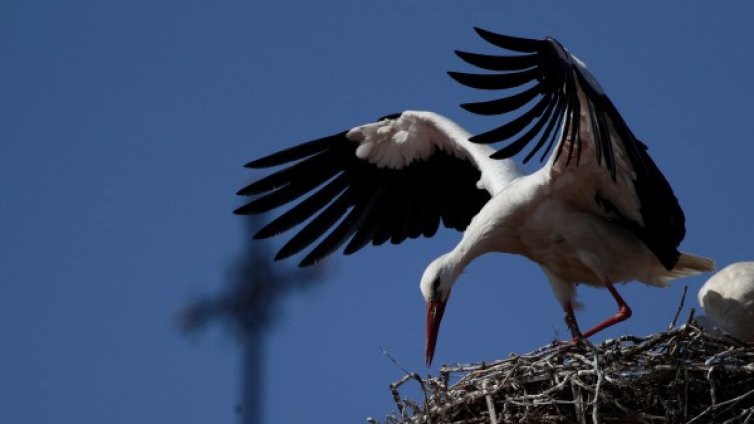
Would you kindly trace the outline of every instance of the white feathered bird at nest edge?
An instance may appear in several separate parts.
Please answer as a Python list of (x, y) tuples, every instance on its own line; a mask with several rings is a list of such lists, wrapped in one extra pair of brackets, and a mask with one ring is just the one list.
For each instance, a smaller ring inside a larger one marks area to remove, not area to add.
[(698, 299), (706, 314), (695, 319), (707, 330), (721, 329), (744, 342), (754, 342), (754, 262), (750, 261), (730, 264), (712, 276), (703, 286), (698, 293)]
[[(647, 147), (638, 140), (584, 64), (554, 39), (535, 40), (506, 36), (476, 29), (481, 38), (513, 55), (496, 55), (456, 52), (463, 61), (490, 72), (481, 74), (450, 72), (450, 77), (471, 88), (503, 91), (499, 99), (461, 105), (468, 111), (483, 115), (505, 115), (503, 125), (474, 137), (452, 121), (433, 112), (405, 111), (340, 133), (291, 147), (246, 164), (251, 168), (285, 167), (243, 188), (238, 194), (255, 197), (235, 213), (252, 214), (270, 211), (299, 198), (304, 199), (274, 219), (257, 233), (256, 238), (272, 237), (308, 221), (280, 250), (275, 259), (287, 258), (314, 244), (299, 265), (310, 266), (345, 245), (344, 254), (351, 254), (368, 244), (400, 243), (409, 238), (432, 237), (440, 225), (464, 232), (460, 242), (449, 252), (429, 263), (419, 285), (427, 304), (425, 360), (428, 366), (433, 358), (439, 327), (449, 296), (464, 268), (474, 259), (490, 251), (523, 255), (541, 266), (563, 308), (574, 339), (581, 339), (628, 318), (632, 312), (613, 285), (633, 280), (664, 288), (670, 280), (714, 269), (712, 260), (677, 251), (685, 233), (685, 217), (669, 184), (647, 153)], [(576, 283), (607, 288), (619, 306), (617, 313), (587, 331), (581, 332), (574, 316)], [(546, 165), (528, 176), (510, 159), (532, 143), (524, 164), (539, 152)], [(497, 152), (489, 144), (509, 142)]]

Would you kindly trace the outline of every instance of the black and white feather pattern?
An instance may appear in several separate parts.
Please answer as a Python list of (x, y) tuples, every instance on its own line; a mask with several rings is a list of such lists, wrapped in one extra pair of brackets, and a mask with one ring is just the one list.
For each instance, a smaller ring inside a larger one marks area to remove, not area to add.
[[(603, 215), (627, 227), (649, 247), (667, 269), (672, 269), (679, 257), (678, 247), (685, 235), (684, 215), (670, 186), (648, 154), (646, 146), (636, 138), (611, 101), (583, 63), (553, 38), (538, 40), (506, 36), (476, 28), (477, 33), (485, 40), (495, 46), (510, 51), (511, 55), (490, 55), (456, 51), (457, 55), (468, 63), (489, 72), (483, 73), (448, 72), (453, 79), (469, 87), (488, 90), (505, 90), (502, 97), (489, 101), (462, 104), (463, 109), (482, 115), (502, 115), (510, 117), (503, 125), (470, 138), (472, 142), (485, 144), (506, 142), (492, 157), (502, 159), (512, 157), (533, 144), (523, 160), (527, 162), (539, 152), (542, 161), (554, 147), (550, 162), (554, 173), (571, 172), (578, 178), (597, 178), (601, 181), (581, 181), (577, 183), (597, 188), (596, 192), (590, 194), (588, 207), (601, 209)], [(585, 159), (590, 159), (592, 164), (603, 169), (603, 173), (583, 171)], [(630, 184), (630, 190), (622, 190), (610, 185), (607, 178), (617, 185)], [(585, 158), (587, 151), (595, 156)]]
[(301, 262), (301, 267), (314, 264), (346, 244), (344, 254), (350, 254), (370, 243), (380, 245), (386, 242), (400, 243), (408, 238), (433, 237), (441, 223), (446, 227), (462, 231), (494, 193), (521, 172), (511, 163), (489, 159), (491, 148), (468, 142), (469, 134), (442, 116), (429, 112), (407, 112), (386, 116), (378, 121), (292, 147), (248, 163), (249, 168), (282, 168), (240, 190), (237, 194), (254, 197), (250, 202), (236, 210), (236, 214), (257, 214), (273, 210), (303, 198), (300, 202), (275, 218), (256, 234), (255, 238), (266, 238), (285, 232), (309, 220), (278, 252), (276, 259), (286, 258), (314, 245)]

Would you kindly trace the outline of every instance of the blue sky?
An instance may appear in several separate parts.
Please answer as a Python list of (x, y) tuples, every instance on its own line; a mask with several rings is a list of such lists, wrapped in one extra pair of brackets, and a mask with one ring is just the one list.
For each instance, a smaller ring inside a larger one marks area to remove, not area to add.
[[(682, 249), (715, 258), (719, 266), (753, 257), (750, 219), (754, 196), (752, 180), (752, 57), (754, 4), (734, 2), (725, 7), (693, 0), (680, 6), (654, 2), (634, 2), (608, 7), (602, 2), (363, 2), (137, 1), (5, 1), (0, 4), (0, 330), (0, 423), (234, 422), (239, 380), (238, 352), (232, 339), (218, 329), (187, 339), (172, 325), (177, 312), (191, 300), (221, 291), (227, 267), (244, 247), (242, 220), (230, 213), (239, 203), (234, 191), (260, 174), (241, 168), (246, 161), (291, 144), (339, 131), (402, 109), (428, 109), (448, 115), (475, 133), (494, 127), (496, 119), (471, 116), (456, 105), (486, 97), (451, 81), (444, 72), (467, 69), (452, 50), (491, 51), (472, 31), (473, 25), (512, 35), (535, 37), (553, 36), (586, 62), (672, 184), (686, 212), (688, 233)], [(423, 363), (424, 304), (417, 288), (422, 271), (431, 259), (452, 247), (459, 235), (446, 230), (441, 237), (391, 247), (367, 248), (348, 258), (334, 257), (328, 282), (287, 299), (267, 345), (265, 415), (269, 423), (313, 421), (362, 422), (367, 415), (381, 418), (394, 407), (387, 386), (402, 374), (380, 351), (383, 347), (406, 368), (426, 373)], [(559, 308), (540, 269), (519, 256), (493, 255), (475, 262), (463, 276), (447, 309), (432, 373), (441, 363), (489, 360), (533, 349), (567, 333)], [(597, 336), (595, 340), (626, 333), (644, 335), (664, 328), (671, 319), (684, 284), (690, 284), (690, 306), (704, 277), (681, 280), (665, 291), (633, 284), (619, 288), (635, 311), (632, 319)], [(615, 312), (608, 292), (581, 288), (581, 321), (585, 327)]]

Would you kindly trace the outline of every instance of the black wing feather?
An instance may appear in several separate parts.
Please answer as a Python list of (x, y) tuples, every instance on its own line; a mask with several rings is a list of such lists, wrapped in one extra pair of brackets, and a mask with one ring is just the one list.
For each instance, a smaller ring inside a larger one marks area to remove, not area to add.
[(519, 93), (503, 98), (485, 102), (465, 103), (460, 106), (470, 112), (482, 115), (495, 115), (507, 113), (519, 109), (534, 99), (537, 95), (541, 94), (544, 87), (543, 84), (537, 84)]
[(553, 103), (555, 106), (548, 118), (546, 118), (547, 122), (547, 126), (541, 136), (537, 143), (527, 155), (522, 162), (527, 163), (548, 140), (551, 140), (543, 155), (543, 158), (551, 147), (553, 140), (550, 136), (553, 129), (560, 120), (562, 110), (564, 107), (564, 102), (561, 98), (557, 98)]
[(553, 110), (557, 103), (558, 102), (546, 97), (539, 101), (547, 107), (543, 114), (535, 108), (531, 109), (530, 112), (535, 112), (536, 116), (541, 116), (534, 125), (516, 140), (507, 145), (506, 147), (494, 153), (491, 157), (496, 158), (505, 158), (513, 156), (522, 150), (541, 130), (544, 126), (544, 124), (551, 120)]
[[(477, 28), (477, 32), (483, 39), (496, 46), (514, 52), (509, 55), (492, 55), (462, 52), (456, 52), (466, 62), (493, 73), (479, 74), (454, 72), (448, 73), (457, 81), (470, 87), (491, 90), (510, 90), (502, 98), (489, 101), (462, 104), (463, 109), (482, 115), (507, 114), (520, 109), (529, 108), (518, 116), (509, 116), (505, 124), (489, 131), (472, 137), (471, 141), (482, 143), (508, 142), (492, 156), (504, 159), (515, 155), (536, 138), (536, 144), (523, 160), (527, 161), (546, 144), (541, 160), (550, 152), (558, 133), (560, 138), (554, 153), (554, 161), (565, 160), (567, 166), (579, 166), (583, 142), (580, 130), (582, 108), (591, 117), (593, 140), (598, 166), (604, 166), (614, 182), (617, 173), (613, 142), (622, 144), (635, 175), (634, 188), (640, 202), (640, 211), (644, 222), (643, 226), (625, 219), (625, 225), (652, 250), (666, 268), (672, 269), (679, 258), (678, 246), (685, 235), (685, 218), (669, 184), (647, 153), (646, 146), (635, 137), (611, 101), (586, 68), (554, 39), (534, 40), (501, 35)], [(579, 97), (580, 90), (587, 100), (584, 105)], [(566, 135), (573, 143), (565, 143)], [(532, 62), (534, 67), (524, 67)]]
[(332, 177), (339, 171), (337, 169), (327, 168), (320, 168), (308, 173), (308, 178), (304, 179), (296, 179), (270, 193), (256, 199), (245, 206), (247, 212), (254, 213), (262, 213), (286, 204), (294, 200), (307, 193)]
[(349, 255), (359, 250), (371, 241), (379, 224), (379, 206), (383, 198), (385, 187), (381, 185), (372, 195), (368, 205), (363, 213), (363, 217), (355, 233), (344, 250), (344, 254)]
[[(304, 199), (272, 220), (256, 234), (254, 238), (268, 238), (303, 225), (276, 255), (276, 259), (288, 258), (313, 245), (299, 265), (308, 266), (322, 260), (345, 244), (344, 253), (351, 254), (370, 243), (377, 245), (387, 242), (399, 243), (408, 238), (434, 235), (442, 221), (449, 228), (463, 230), (490, 197), (488, 192), (475, 186), (481, 174), (471, 163), (438, 149), (427, 160), (417, 160), (402, 169), (381, 168), (357, 157), (355, 153), (358, 143), (346, 137), (347, 131), (298, 145), (251, 162), (246, 166), (260, 168), (284, 165), (283, 168), (245, 187), (239, 194), (253, 197), (251, 201), (234, 212), (241, 214), (257, 214), (276, 208), (300, 198)], [(395, 114), (381, 119), (397, 119), (400, 115)]]
[(263, 168), (281, 165), (287, 163), (298, 160), (316, 153), (324, 151), (331, 148), (335, 144), (345, 135), (345, 132), (340, 133), (303, 143), (247, 163), (244, 167), (251, 168)]
[(470, 64), (483, 69), (497, 71), (506, 71), (521, 70), (537, 66), (539, 62), (539, 58), (535, 54), (516, 56), (494, 56), (467, 52), (456, 50), (455, 52), (458, 57)]
[(334, 252), (350, 237), (356, 232), (359, 224), (365, 217), (364, 211), (369, 202), (369, 198), (368, 193), (359, 193), (358, 198), (354, 206), (346, 216), (315, 248), (311, 250), (301, 262), (299, 266), (307, 266), (312, 265)]
[(492, 44), (505, 49), (514, 51), (536, 53), (540, 51), (543, 41), (504, 35), (485, 30), (481, 28), (475, 27), (475, 30), (483, 39)]
[[(540, 142), (547, 140), (547, 146), (540, 157), (540, 163), (546, 157), (552, 148), (558, 135), (558, 130), (553, 131), (554, 128), (559, 128), (561, 125), (564, 118), (563, 110), (566, 108), (566, 103), (561, 97), (558, 112), (555, 114), (556, 118), (551, 120), (541, 138)], [(532, 154), (536, 152), (536, 145), (534, 151), (533, 149)]]
[[(301, 223), (310, 218), (324, 207), (348, 186), (346, 175), (342, 173), (319, 190), (266, 225), (257, 232), (254, 237), (260, 239), (271, 237), (281, 233)], [(239, 214), (249, 214), (254, 212), (243, 208), (246, 206), (238, 209)]]
[(519, 72), (514, 72), (498, 74), (477, 74), (458, 72), (447, 72), (450, 76), (461, 84), (474, 88), (492, 90), (508, 89), (520, 86), (535, 80), (540, 76), (540, 71), (537, 67)]
[(350, 188), (338, 196), (328, 207), (321, 212), (300, 231), (283, 246), (275, 257), (276, 260), (287, 258), (303, 250), (321, 236), (343, 216), (346, 211), (353, 196)]
[[(493, 143), (502, 140), (506, 140), (516, 135), (530, 124), (536, 117), (541, 115), (542, 113), (551, 102), (551, 97), (545, 96), (539, 100), (535, 106), (518, 117), (503, 125), (497, 128), (485, 133), (471, 137), (469, 141), (485, 144)], [(504, 148), (507, 154), (497, 153), (498, 157), (502, 156), (504, 158), (510, 157), (518, 153), (524, 146), (517, 146), (512, 143)]]
[(312, 156), (300, 161), (294, 165), (280, 172), (268, 176), (248, 185), (236, 193), (245, 196), (258, 194), (282, 187), (291, 183), (291, 181), (296, 180), (297, 176), (303, 174), (308, 174), (311, 172), (316, 172), (322, 162), (336, 159), (332, 151), (319, 152)]
[(616, 176), (616, 169), (613, 148), (613, 146), (609, 129), (604, 112), (598, 109), (596, 112), (597, 127), (599, 131), (598, 139), (604, 139), (608, 141), (604, 143), (600, 143), (607, 167), (610, 171), (612, 179), (615, 180)]

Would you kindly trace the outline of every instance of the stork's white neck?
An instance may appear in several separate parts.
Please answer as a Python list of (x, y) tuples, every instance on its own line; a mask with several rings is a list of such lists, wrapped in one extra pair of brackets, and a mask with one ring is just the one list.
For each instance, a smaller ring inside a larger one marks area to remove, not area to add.
[[(513, 202), (499, 202), (500, 198), (493, 198), (469, 224), (460, 242), (451, 251), (446, 254), (446, 260), (453, 270), (453, 276), (457, 278), (471, 261), (484, 254), (491, 252), (499, 252), (521, 254), (523, 249), (517, 232), (510, 224), (516, 225), (516, 220), (506, 219), (501, 219), (501, 215), (513, 215)], [(496, 203), (504, 205), (500, 207)]]
[(470, 225), (463, 238), (455, 247), (455, 248), (446, 254), (444, 260), (447, 266), (450, 268), (454, 284), (469, 264), (471, 262), (478, 257), (486, 253), (497, 250), (489, 240), (485, 232), (475, 231)]
[(473, 247), (467, 243), (463, 243), (463, 239), (456, 247), (445, 255), (446, 262), (452, 271), (451, 273), (454, 281), (462, 274), (468, 264), (477, 257), (485, 252), (476, 253), (475, 249), (470, 249)]
[(452, 250), (433, 261), (427, 268), (422, 278), (421, 290), (427, 300), (434, 298), (447, 296), (468, 264), (479, 256), (489, 252), (501, 252), (521, 254), (524, 250), (519, 235), (521, 234), (514, 228), (525, 214), (520, 213), (520, 204), (527, 202), (525, 196), (520, 196), (510, 189), (520, 184), (514, 184), (504, 192), (494, 196), (471, 221), (461, 240)]

